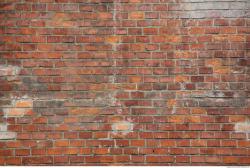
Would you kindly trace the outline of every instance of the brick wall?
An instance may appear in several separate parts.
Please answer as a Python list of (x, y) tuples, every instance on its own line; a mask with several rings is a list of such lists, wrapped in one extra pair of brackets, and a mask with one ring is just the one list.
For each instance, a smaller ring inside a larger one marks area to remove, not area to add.
[(250, 59), (250, 0), (245, 0), (0, 0), (0, 165), (7, 165), (250, 165)]

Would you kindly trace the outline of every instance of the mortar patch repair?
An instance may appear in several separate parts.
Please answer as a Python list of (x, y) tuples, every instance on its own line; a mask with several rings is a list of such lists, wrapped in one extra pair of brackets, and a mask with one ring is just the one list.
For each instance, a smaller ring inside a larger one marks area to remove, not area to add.
[[(8, 81), (8, 82), (17, 80), (21, 69), (20, 67), (11, 65), (0, 65), (0, 77), (5, 78), (3, 79)], [(8, 123), (0, 123), (0, 140), (4, 140), (17, 138), (16, 137), (16, 133), (14, 132), (8, 131)], [(10, 107), (19, 106), (20, 106), (20, 109), (16, 111), (16, 115), (17, 114), (24, 116), (22, 115), (26, 112), (23, 110), (24, 111), (20, 111), (21, 107), (25, 105), (24, 104), (20, 102), (16, 101), (17, 100), (12, 98), (14, 97), (11, 97), (11, 103)], [(10, 108), (6, 107), (4, 108), (2, 108), (2, 110), (4, 113), (4, 117), (6, 117), (6, 118), (11, 116), (11, 113), (12, 115), (14, 111), (10, 110)]]
[(7, 77), (8, 80), (10, 77), (17, 77), (19, 75), (21, 68), (17, 66), (9, 65), (0, 65), (0, 77)]
[(234, 127), (234, 130), (237, 132), (245, 133), (248, 140), (249, 140), (250, 128), (250, 122), (249, 118), (247, 119), (245, 120), (247, 121), (236, 123)]
[(9, 117), (22, 117), (26, 114), (32, 111), (33, 105), (33, 100), (26, 95), (25, 95), (21, 97), (11, 97), (11, 103), (10, 107), (5, 108), (3, 109), (4, 115), (6, 118)]
[(14, 139), (16, 137), (16, 133), (14, 132), (12, 132), (8, 131), (8, 125), (5, 123), (0, 123), (0, 140)]
[(132, 122), (126, 121), (119, 121), (121, 122), (116, 122), (112, 124), (112, 130), (114, 134), (120, 134), (125, 135), (133, 131), (133, 126), (134, 126)]
[[(17, 96), (10, 95), (6, 94), (7, 98), (10, 100), (10, 104), (7, 104), (1, 107), (2, 112), (3, 110), (4, 117), (3, 115), (4, 118), (15, 117), (22, 117), (27, 114), (32, 112), (33, 106), (33, 99), (28, 96), (29, 95)], [(0, 77), (1, 77), (9, 83), (14, 84), (21, 81), (19, 81), (19, 76), (21, 69), (19, 66), (9, 65), (1, 65), (0, 68)], [(11, 131), (8, 131), (8, 123), (0, 123), (0, 140), (15, 139), (16, 137), (16, 133)]]

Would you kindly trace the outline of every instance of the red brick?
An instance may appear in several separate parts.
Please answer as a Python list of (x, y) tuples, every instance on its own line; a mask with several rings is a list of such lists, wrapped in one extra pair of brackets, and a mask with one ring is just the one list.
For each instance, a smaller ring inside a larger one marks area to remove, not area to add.
[(182, 166), (199, 165), (237, 165), (249, 165), (249, 126), (248, 75), (250, 39), (249, 31), (250, 21), (243, 14), (247, 9), (246, 3), (242, 1), (206, 2), (201, 0), (194, 3), (178, 0), (124, 0), (120, 2), (111, 0), (28, 0), (21, 4), (18, 0), (5, 0), (0, 6), (0, 67), (0, 165), (85, 165), (141, 165), (146, 166), (155, 165), (159, 166), (174, 165)]
[(67, 140), (59, 140), (55, 141), (55, 146), (58, 147), (62, 147), (69, 146), (69, 141)]
[(155, 163), (155, 162), (159, 163), (162, 162), (166, 162), (164, 163), (169, 162), (170, 162), (170, 163), (174, 161), (174, 160), (173, 156), (146, 156), (146, 161), (150, 163), (151, 162)]
[(30, 150), (28, 149), (19, 149), (15, 151), (15, 154), (18, 156), (26, 156), (30, 155)]
[(19, 157), (10, 157), (6, 158), (5, 162), (6, 162), (7, 165), (21, 165), (21, 158)]

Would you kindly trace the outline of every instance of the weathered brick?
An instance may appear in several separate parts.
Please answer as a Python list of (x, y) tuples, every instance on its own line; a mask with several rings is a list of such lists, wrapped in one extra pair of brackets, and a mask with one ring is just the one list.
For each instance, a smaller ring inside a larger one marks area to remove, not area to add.
[(20, 70), (21, 69), (17, 66), (15, 66), (7, 65), (9, 66), (1, 65), (0, 68), (0, 76), (15, 76), (19, 74)]
[(0, 134), (0, 139), (2, 140), (15, 139), (16, 137), (16, 133), (14, 132), (5, 132), (1, 131)]
[(129, 16), (130, 19), (143, 19), (144, 17), (144, 13), (140, 11), (134, 12), (134, 11), (130, 13)]
[(168, 0), (125, 0), (121, 1), (107, 0), (29, 0), (25, 3), (15, 0), (5, 1), (0, 4), (0, 81), (0, 165), (7, 165), (164, 165), (249, 165), (249, 108), (249, 45), (249, 3), (245, 0)]

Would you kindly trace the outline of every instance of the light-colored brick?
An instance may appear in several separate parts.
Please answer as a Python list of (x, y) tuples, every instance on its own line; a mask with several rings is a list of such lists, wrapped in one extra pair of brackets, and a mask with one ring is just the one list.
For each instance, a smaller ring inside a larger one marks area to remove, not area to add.
[(1, 65), (0, 66), (0, 76), (15, 76), (19, 74), (20, 72), (20, 68), (17, 66), (7, 65), (9, 66)]
[(7, 130), (7, 124), (1, 123), (0, 126), (0, 132), (8, 131)]
[(16, 133), (14, 132), (0, 132), (0, 140), (2, 140), (15, 139), (16, 137)]

